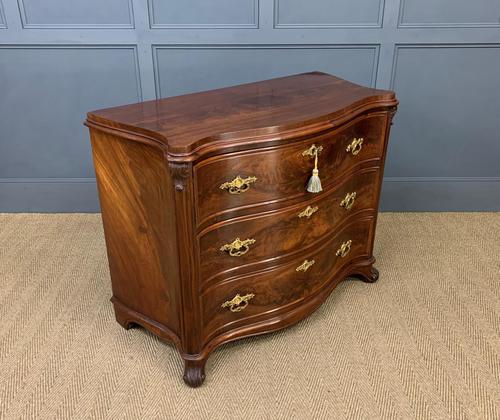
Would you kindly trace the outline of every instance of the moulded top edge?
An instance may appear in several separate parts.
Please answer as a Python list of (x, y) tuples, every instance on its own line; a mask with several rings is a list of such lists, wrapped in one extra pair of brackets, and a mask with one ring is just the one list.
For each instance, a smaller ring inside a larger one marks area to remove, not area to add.
[(324, 73), (313, 72), (203, 92), (150, 101), (90, 112), (87, 117), (87, 125), (103, 127), (146, 138), (166, 146), (169, 155), (179, 157), (200, 153), (202, 149), (211, 149), (222, 144), (227, 147), (231, 142), (238, 144), (248, 141), (269, 141), (300, 136), (341, 124), (346, 120), (370, 109), (398, 105), (394, 92), (363, 87)]

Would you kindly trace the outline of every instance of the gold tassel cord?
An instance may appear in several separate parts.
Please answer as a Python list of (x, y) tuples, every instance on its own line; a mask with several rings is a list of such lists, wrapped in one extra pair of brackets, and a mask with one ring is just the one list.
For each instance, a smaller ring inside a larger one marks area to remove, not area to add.
[(307, 191), (313, 193), (318, 193), (322, 191), (321, 181), (319, 177), (319, 172), (317, 168), (318, 164), (318, 150), (316, 149), (314, 153), (315, 153), (315, 161), (314, 168), (312, 172), (312, 175), (309, 180), (307, 186)]

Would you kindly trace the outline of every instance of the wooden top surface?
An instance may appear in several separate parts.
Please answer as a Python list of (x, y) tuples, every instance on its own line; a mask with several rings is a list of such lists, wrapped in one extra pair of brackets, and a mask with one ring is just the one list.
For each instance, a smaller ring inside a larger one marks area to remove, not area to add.
[(397, 101), (393, 92), (366, 88), (324, 73), (313, 72), (203, 92), (94, 111), (87, 114), (87, 125), (92, 126), (102, 126), (143, 136), (166, 145), (169, 154), (182, 156), (186, 155), (213, 142), (233, 142), (258, 136), (274, 136), (275, 140), (288, 131), (295, 131), (299, 136), (302, 129), (328, 124), (332, 126), (339, 124), (348, 117), (372, 108), (397, 105)]

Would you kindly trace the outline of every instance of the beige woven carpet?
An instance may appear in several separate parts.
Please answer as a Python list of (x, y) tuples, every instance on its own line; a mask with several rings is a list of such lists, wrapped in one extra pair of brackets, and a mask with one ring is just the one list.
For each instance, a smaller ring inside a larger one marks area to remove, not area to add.
[(172, 346), (163, 343), (142, 329), (123, 330), (114, 320), (110, 299), (110, 282), (99, 215), (0, 215), (0, 419), (327, 419), (393, 419), (500, 419), (500, 213), (490, 214), (381, 214), (375, 250), (381, 275), (379, 282), (371, 285), (356, 281), (343, 282), (317, 312), (294, 327), (269, 335), (244, 340), (223, 346), (208, 359), (206, 383), (199, 389), (190, 389), (181, 382), (183, 366)]

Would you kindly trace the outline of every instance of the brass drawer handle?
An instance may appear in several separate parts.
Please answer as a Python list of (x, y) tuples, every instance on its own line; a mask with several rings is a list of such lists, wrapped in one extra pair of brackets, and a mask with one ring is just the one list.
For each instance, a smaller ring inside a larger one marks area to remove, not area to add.
[(254, 176), (250, 176), (246, 178), (242, 178), (238, 175), (235, 179), (229, 182), (226, 182), (220, 185), (219, 189), (227, 190), (231, 194), (238, 194), (246, 192), (250, 188), (250, 184), (256, 182), (257, 178)]
[(237, 237), (232, 243), (223, 245), (220, 249), (220, 251), (228, 251), (230, 256), (237, 257), (243, 255), (249, 251), (249, 245), (256, 243), (255, 239), (247, 239), (242, 241)]
[(250, 293), (243, 296), (240, 296), (238, 293), (232, 300), (224, 302), (221, 306), (223, 308), (228, 308), (232, 312), (239, 312), (246, 308), (248, 305), (249, 300), (250, 300), (256, 296), (252, 293)]
[(315, 264), (315, 260), (314, 259), (309, 261), (306, 259), (303, 263), (296, 268), (297, 273), (298, 272), (301, 271), (306, 272), (311, 266)]
[(351, 193), (347, 193), (343, 200), (341, 201), (340, 206), (345, 208), (346, 210), (350, 210), (353, 206), (357, 195), (356, 191)]
[(311, 207), (312, 206), (307, 206), (307, 208), (301, 212), (299, 213), (298, 217), (301, 218), (305, 217), (309, 219), (314, 213), (318, 211), (318, 207), (317, 206)]
[(345, 241), (347, 242), (342, 243), (341, 247), (337, 250), (336, 255), (336, 256), (340, 256), (342, 258), (346, 256), (350, 251), (351, 250), (352, 240)]
[(352, 142), (347, 146), (346, 151), (347, 152), (351, 152), (354, 156), (358, 154), (361, 151), (364, 139), (362, 138), (354, 138)]

